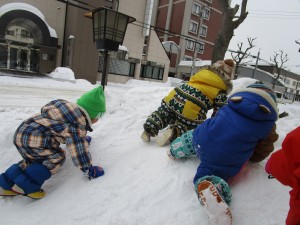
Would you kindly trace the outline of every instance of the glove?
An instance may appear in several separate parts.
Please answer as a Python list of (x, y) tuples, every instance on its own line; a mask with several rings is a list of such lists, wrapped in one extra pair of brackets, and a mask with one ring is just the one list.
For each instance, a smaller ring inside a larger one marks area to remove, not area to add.
[(86, 136), (86, 140), (90, 146), (91, 140), (92, 142), (92, 137), (90, 136)]
[(102, 167), (98, 166), (92, 166), (92, 165), (88, 168), (90, 169), (84, 170), (83, 171), (85, 176), (89, 176), (88, 177), (90, 180), (93, 179), (97, 178), (103, 175), (104, 175), (104, 171)]

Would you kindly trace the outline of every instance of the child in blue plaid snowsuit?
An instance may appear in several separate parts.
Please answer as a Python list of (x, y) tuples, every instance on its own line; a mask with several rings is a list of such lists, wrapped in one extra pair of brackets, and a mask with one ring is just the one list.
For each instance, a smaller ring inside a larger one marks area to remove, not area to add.
[(13, 196), (19, 194), (26, 195), (32, 198), (42, 198), (45, 194), (41, 187), (45, 181), (58, 171), (65, 161), (65, 151), (60, 146), (61, 143), (66, 145), (69, 151), (75, 166), (80, 168), (83, 172), (91, 178), (95, 178), (104, 174), (103, 169), (98, 166), (92, 166), (92, 157), (88, 150), (89, 144), (86, 135), (88, 131), (92, 131), (91, 125), (99, 120), (97, 118), (105, 112), (105, 98), (102, 87), (97, 87), (81, 96), (77, 101), (77, 104), (62, 99), (54, 100), (43, 106), (40, 113), (24, 121), (17, 129), (14, 136), (14, 144), (23, 159), (18, 163), (13, 165), (0, 175), (0, 196)]

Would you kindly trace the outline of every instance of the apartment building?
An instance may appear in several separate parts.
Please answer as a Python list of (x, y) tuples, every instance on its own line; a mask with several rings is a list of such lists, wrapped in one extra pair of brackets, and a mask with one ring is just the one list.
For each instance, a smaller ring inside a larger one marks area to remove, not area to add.
[[(300, 101), (300, 75), (284, 69), (281, 69), (280, 76), (279, 80), (284, 83), (284, 85), (286, 89), (284, 94), (284, 98), (293, 101)], [(277, 74), (276, 67), (271, 65), (258, 65), (257, 68), (258, 68), (267, 72), (268, 72), (273, 75), (274, 78), (278, 77), (277, 76)]]
[[(287, 102), (300, 101), (300, 75), (283, 69), (281, 70), (281, 74), (279, 78), (276, 82), (277, 74), (275, 66), (262, 64), (258, 64), (256, 70), (254, 65), (240, 65), (238, 71), (238, 77), (248, 77), (260, 80), (261, 81), (271, 88), (273, 88), (277, 95), (277, 98), (283, 100), (283, 102)], [(274, 82), (276, 83), (274, 87)]]
[(108, 81), (114, 82), (123, 83), (131, 79), (139, 79), (163, 82), (167, 81), (170, 61), (155, 31), (149, 26), (145, 26), (152, 18), (153, 0), (141, 0), (137, 1), (125, 0), (87, 0), (83, 1), (73, 0), (21, 0), (17, 1), (11, 0), (2, 0), (0, 3), (0, 70), (21, 71), (31, 73), (49, 73), (57, 67), (68, 67), (73, 70), (76, 79), (86, 79), (93, 83), (101, 79), (103, 67), (103, 59), (102, 52), (98, 51), (93, 40), (92, 20), (84, 16), (84, 14), (98, 7), (106, 7), (115, 10), (135, 18), (135, 22), (128, 25), (123, 45), (119, 47), (118, 52), (110, 52), (108, 74)]
[[(210, 61), (214, 45), (215, 40), (219, 32), (222, 20), (223, 13), (220, 5), (219, 0), (156, 0), (156, 15), (155, 26), (160, 39), (164, 43), (171, 43), (171, 47), (167, 49), (170, 59), (170, 71), (169, 76), (174, 76), (185, 79), (188, 79), (191, 73), (196, 72), (197, 68), (193, 68), (193, 61)], [(187, 61), (192, 62), (187, 64), (181, 63)], [(196, 64), (201, 65), (201, 63), (194, 63)]]
[(297, 76), (291, 75), (293, 76), (286, 75), (288, 76), (281, 76), (280, 79), (282, 79), (284, 82), (287, 89), (286, 88), (286, 93), (285, 97), (290, 100), (295, 101), (300, 101), (300, 75), (295, 75)]

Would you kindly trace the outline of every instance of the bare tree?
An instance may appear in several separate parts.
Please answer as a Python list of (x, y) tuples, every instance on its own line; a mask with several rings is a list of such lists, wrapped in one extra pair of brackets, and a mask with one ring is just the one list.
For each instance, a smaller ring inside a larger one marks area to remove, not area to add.
[[(296, 44), (300, 45), (300, 40), (299, 42), (300, 38), (299, 40), (295, 40), (295, 42)], [(298, 51), (299, 53), (300, 51), (300, 47)]]
[(235, 4), (235, 8), (231, 8), (228, 0), (219, 0), (220, 3), (224, 13), (220, 30), (215, 42), (214, 48), (212, 54), (212, 63), (213, 63), (219, 60), (223, 60), (224, 58), (230, 42), (233, 36), (234, 32), (235, 29), (245, 20), (248, 14), (246, 10), (247, 2), (249, 0), (242, 0), (241, 10), (240, 13), (239, 18), (235, 16), (238, 11), (240, 6)]
[(242, 42), (237, 44), (239, 50), (231, 52), (231, 55), (233, 59), (235, 62), (235, 66), (234, 79), (237, 79), (238, 77), (238, 69), (241, 62), (245, 59), (249, 58), (250, 55), (249, 50), (256, 46), (254, 44), (253, 42), (257, 39), (255, 38), (248, 37), (247, 39), (248, 43), (248, 47), (243, 51), (243, 44)]
[(287, 53), (284, 53), (283, 50), (279, 50), (279, 54), (278, 52), (274, 52), (274, 54), (271, 58), (270, 56), (270, 61), (274, 63), (274, 65), (277, 75), (274, 74), (273, 87), (272, 85), (273, 90), (277, 81), (280, 77), (281, 73), (281, 70), (285, 68), (284, 64), (289, 60), (288, 57)]

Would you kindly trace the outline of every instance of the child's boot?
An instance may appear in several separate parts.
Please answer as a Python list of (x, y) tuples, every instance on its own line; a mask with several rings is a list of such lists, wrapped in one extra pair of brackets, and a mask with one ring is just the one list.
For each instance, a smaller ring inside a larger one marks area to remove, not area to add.
[(16, 164), (14, 164), (8, 168), (5, 172), (0, 175), (0, 196), (12, 196), (19, 195), (13, 191), (12, 190), (13, 184), (14, 186), (14, 182), (13, 180), (21, 174), (23, 173), (23, 170)]
[(168, 156), (172, 159), (186, 158), (191, 156), (195, 156), (196, 154), (196, 152), (192, 144), (193, 132), (193, 130), (189, 130), (191, 131), (188, 131), (179, 137), (174, 140), (171, 144), (170, 148), (167, 152)]
[[(213, 183), (213, 182), (207, 180), (203, 180), (201, 181), (196, 183), (196, 184), (195, 188), (198, 195), (198, 198), (200, 202), (204, 207), (209, 219), (210, 223), (213, 225), (232, 225), (232, 215), (229, 206), (220, 193), (218, 189), (222, 188), (223, 183), (221, 184), (219, 183), (217, 188)], [(227, 200), (230, 196), (227, 196)], [(228, 190), (225, 191), (228, 193)], [(226, 182), (222, 180), (222, 181), (226, 183)], [(229, 188), (228, 186), (227, 184), (227, 188)]]
[(12, 188), (13, 192), (17, 195), (18, 194), (23, 195), (29, 197), (33, 199), (40, 199), (46, 196), (46, 194), (41, 188), (40, 190), (35, 192), (29, 193), (26, 194), (23, 189), (16, 185), (15, 184)]
[(1, 187), (0, 188), (0, 196), (15, 196), (19, 194), (11, 190), (6, 190)]
[(174, 134), (174, 130), (172, 128), (168, 128), (161, 136), (158, 136), (156, 141), (157, 145), (161, 147), (169, 143), (172, 138)]
[(150, 140), (150, 134), (145, 131), (143, 131), (143, 133), (141, 135), (141, 139), (145, 142), (149, 142)]
[(45, 193), (41, 188), (41, 187), (45, 181), (51, 177), (51, 174), (49, 170), (44, 165), (37, 163), (36, 163), (29, 165), (24, 171), (24, 173), (20, 174), (17, 178), (13, 180), (15, 184), (12, 188), (13, 191), (19, 194), (30, 197), (30, 198), (37, 199), (43, 198), (46, 194)]

